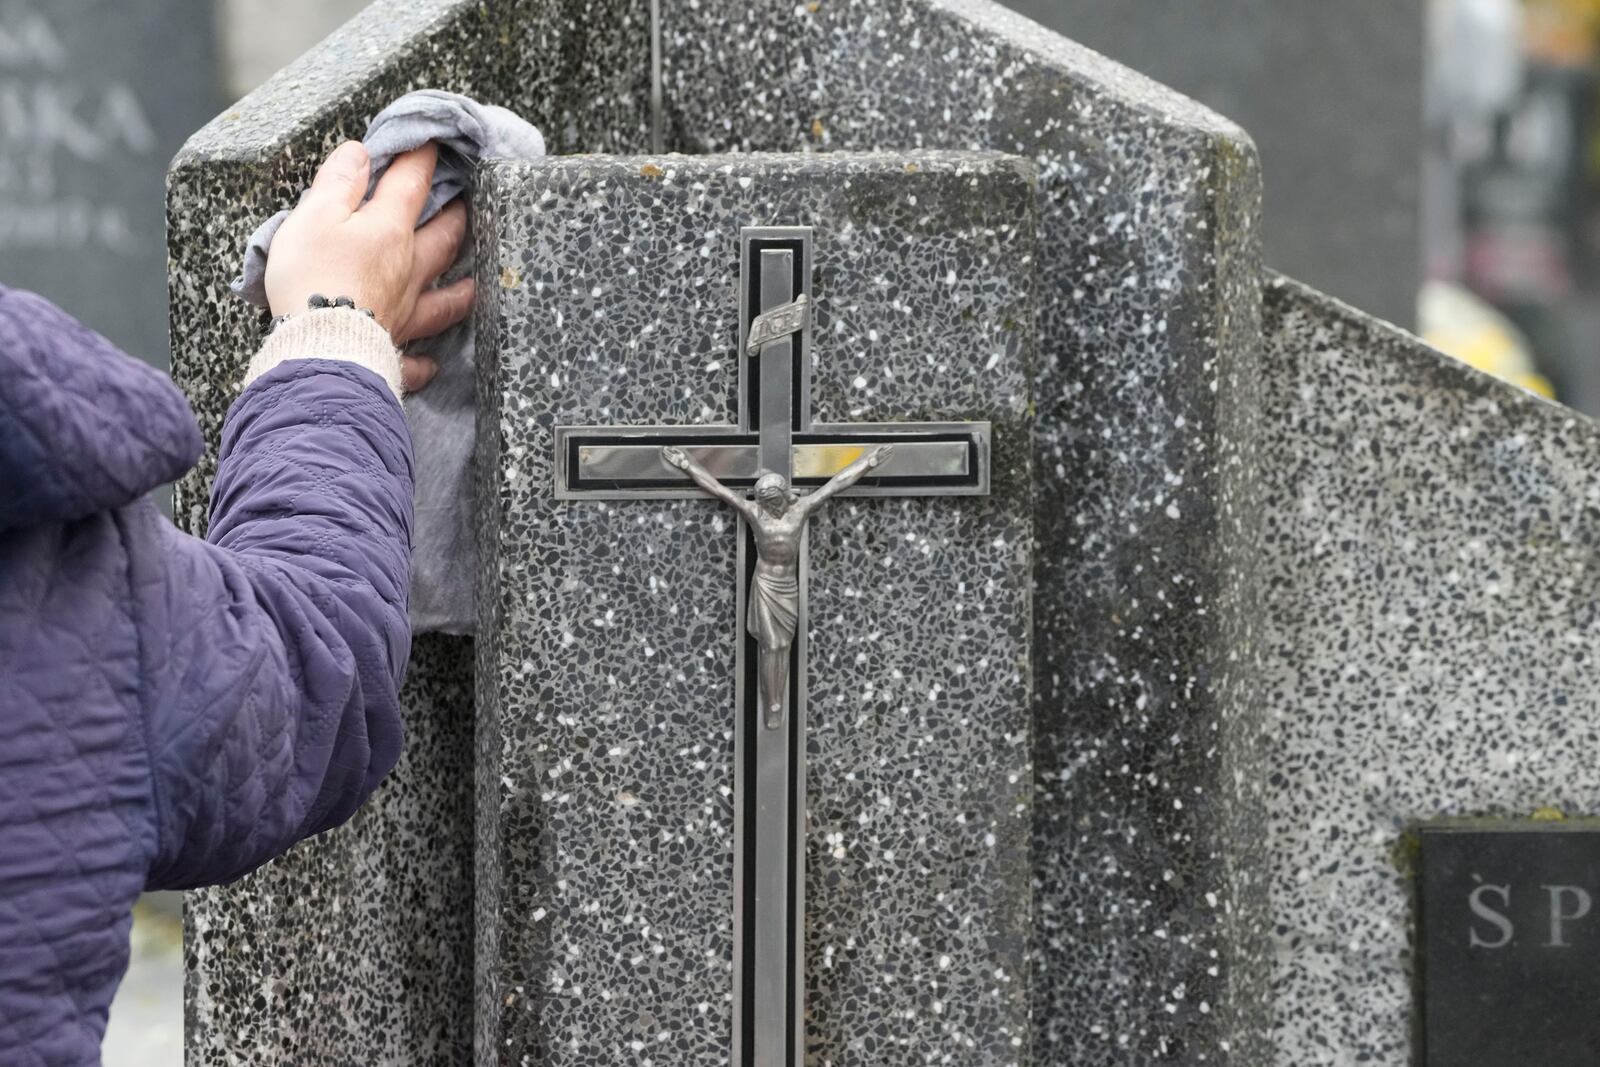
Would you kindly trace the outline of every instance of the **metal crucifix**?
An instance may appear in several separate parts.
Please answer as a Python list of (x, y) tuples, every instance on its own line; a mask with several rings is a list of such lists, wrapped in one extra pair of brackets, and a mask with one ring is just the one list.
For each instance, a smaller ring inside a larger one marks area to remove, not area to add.
[(681, 448), (667, 445), (662, 450), (663, 459), (687, 473), (706, 492), (728, 504), (739, 514), (755, 539), (757, 561), (751, 578), (747, 630), (757, 643), (759, 654), (759, 687), (765, 728), (781, 729), (787, 696), (787, 680), (799, 615), (799, 564), (807, 519), (826, 500), (856, 484), (869, 471), (891, 456), (895, 446), (885, 443), (849, 465), (812, 493), (797, 500), (784, 476), (770, 471), (757, 475), (752, 502), (725, 486)]
[(564, 500), (717, 497), (739, 514), (735, 711), (735, 918), (733, 1064), (737, 1067), (802, 1067), (804, 1063), (804, 904), (807, 518), (831, 496), (987, 495), (989, 488), (990, 428), (988, 422), (813, 424), (810, 413), (812, 230), (808, 227), (750, 227), (741, 232), (739, 423), (735, 426), (579, 426), (555, 428), (557, 497)]

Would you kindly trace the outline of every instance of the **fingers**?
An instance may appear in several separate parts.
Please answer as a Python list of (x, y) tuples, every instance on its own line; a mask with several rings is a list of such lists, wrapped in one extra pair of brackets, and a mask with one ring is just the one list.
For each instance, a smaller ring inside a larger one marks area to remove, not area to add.
[(402, 357), (401, 376), (403, 392), (410, 393), (419, 391), (429, 384), (437, 372), (437, 364), (433, 359), (424, 356), (406, 355)]
[(467, 209), (463, 199), (457, 198), (434, 218), (416, 232), (414, 240), (412, 284), (419, 290), (429, 285), (455, 262), (467, 230)]
[(359, 206), (367, 190), (371, 169), (370, 157), (362, 145), (355, 141), (345, 141), (333, 150), (318, 170), (306, 197), (317, 209), (336, 212), (342, 217), (353, 213)]
[(409, 229), (414, 227), (426, 201), (437, 159), (437, 146), (430, 142), (421, 147), (398, 156), (380, 179), (366, 210), (390, 216), (393, 221)]
[(398, 339), (401, 343), (418, 338), (432, 337), (466, 319), (472, 310), (475, 294), (475, 282), (470, 276), (443, 287), (425, 291), (418, 298), (411, 318), (404, 331), (405, 336)]

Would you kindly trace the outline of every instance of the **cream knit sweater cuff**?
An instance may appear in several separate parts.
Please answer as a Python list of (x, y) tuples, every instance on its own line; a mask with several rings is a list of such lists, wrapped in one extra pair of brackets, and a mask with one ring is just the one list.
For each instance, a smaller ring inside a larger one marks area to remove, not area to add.
[(386, 330), (361, 311), (344, 308), (326, 308), (299, 313), (280, 323), (268, 336), (247, 367), (244, 382), (246, 388), (256, 379), (289, 359), (326, 359), (347, 361), (374, 371), (386, 383), (397, 399), (401, 396), (401, 366), (400, 355)]

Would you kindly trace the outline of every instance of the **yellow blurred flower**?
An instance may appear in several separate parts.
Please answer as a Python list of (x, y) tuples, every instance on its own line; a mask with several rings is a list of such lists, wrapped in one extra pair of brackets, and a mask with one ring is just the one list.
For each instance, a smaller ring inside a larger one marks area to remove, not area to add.
[(1555, 399), (1553, 384), (1535, 369), (1528, 343), (1519, 330), (1501, 314), (1469, 291), (1449, 283), (1434, 281), (1425, 284), (1419, 299), (1419, 332), (1427, 343), (1477, 369), (1544, 397)]

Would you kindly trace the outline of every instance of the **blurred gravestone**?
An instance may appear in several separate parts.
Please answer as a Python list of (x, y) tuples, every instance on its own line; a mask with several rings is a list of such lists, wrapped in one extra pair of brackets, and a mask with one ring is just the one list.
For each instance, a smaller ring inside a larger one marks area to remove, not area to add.
[(220, 0), (222, 59), (226, 89), (231, 96), (243, 96), (355, 15), (368, 4), (368, 0)]
[(1229, 117), (1248, 130), (1260, 150), (1265, 184), (1263, 235), (1267, 263), (1376, 315), (1401, 324), (1412, 324), (1421, 278), (1420, 212), (1424, 54), (1424, 5), (1388, 0), (1215, 0), (1003, 0), (1007, 5), (1058, 32), (1179, 90)]
[(47, 4), (18, 0), (0, 0), (0, 283), (40, 291), (138, 357), (164, 368), (168, 363), (164, 178), (167, 162), (188, 135), (220, 109), (212, 0), (52, 0)]

